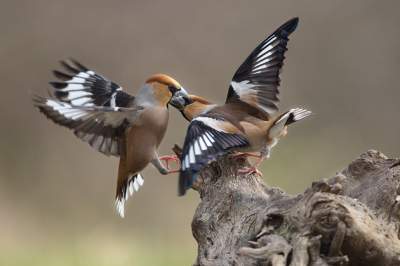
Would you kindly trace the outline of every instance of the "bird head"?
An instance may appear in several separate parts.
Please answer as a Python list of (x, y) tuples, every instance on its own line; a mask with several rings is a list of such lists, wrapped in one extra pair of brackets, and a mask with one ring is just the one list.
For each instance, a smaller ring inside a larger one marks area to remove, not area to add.
[(189, 94), (185, 103), (184, 107), (180, 110), (183, 116), (189, 121), (193, 120), (192, 119), (215, 105), (206, 99), (197, 95)]
[(147, 79), (146, 83), (151, 85), (155, 97), (161, 104), (165, 105), (170, 104), (179, 110), (182, 110), (189, 100), (188, 95), (186, 91), (176, 80), (169, 76), (165, 74), (156, 74)]

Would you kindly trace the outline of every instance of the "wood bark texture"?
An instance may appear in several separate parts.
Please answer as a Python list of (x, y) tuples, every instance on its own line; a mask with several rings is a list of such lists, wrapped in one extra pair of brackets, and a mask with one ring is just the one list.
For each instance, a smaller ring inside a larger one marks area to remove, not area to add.
[(390, 159), (378, 151), (370, 150), (351, 162), (349, 166), (332, 177), (313, 183), (304, 193), (297, 195), (290, 195), (278, 188), (270, 187), (256, 175), (242, 176), (237, 170), (248, 164), (247, 160), (239, 157), (227, 156), (211, 164), (202, 171), (200, 180), (194, 188), (199, 192), (201, 201), (197, 208), (192, 221), (192, 233), (198, 244), (198, 255), (194, 265), (199, 266), (224, 265), (313, 266), (331, 265), (372, 266), (389, 266), (400, 265), (400, 159)]

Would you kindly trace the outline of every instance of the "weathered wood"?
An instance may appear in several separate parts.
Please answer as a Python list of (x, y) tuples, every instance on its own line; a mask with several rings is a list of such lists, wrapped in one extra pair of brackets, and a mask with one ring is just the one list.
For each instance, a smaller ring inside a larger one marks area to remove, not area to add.
[(389, 159), (381, 153), (372, 150), (363, 154), (335, 176), (312, 184), (304, 193), (297, 195), (290, 195), (277, 188), (269, 187), (257, 175), (243, 176), (236, 171), (249, 163), (244, 158), (227, 156), (212, 164), (202, 171), (200, 182), (195, 186), (201, 198), (192, 222), (192, 233), (198, 244), (198, 254), (195, 265), (272, 265), (311, 266), (324, 265), (372, 265), (383, 266), (400, 265), (400, 242), (399, 238), (400, 224), (400, 164), (398, 159)]

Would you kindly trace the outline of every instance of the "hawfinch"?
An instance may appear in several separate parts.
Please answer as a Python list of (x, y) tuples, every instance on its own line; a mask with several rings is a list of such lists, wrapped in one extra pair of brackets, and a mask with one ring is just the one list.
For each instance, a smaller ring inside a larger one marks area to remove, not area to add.
[[(38, 96), (34, 97), (34, 104), (44, 114), (54, 122), (73, 130), (75, 135), (82, 140), (89, 143), (96, 150), (106, 155), (120, 156), (116, 194), (116, 208), (121, 217), (124, 217), (124, 205), (129, 195), (138, 190), (144, 181), (140, 173), (149, 163), (155, 166), (161, 174), (169, 174), (168, 161), (175, 159), (169, 156), (159, 157), (157, 151), (166, 131), (169, 117), (168, 104), (181, 109), (186, 100), (187, 94), (183, 87), (175, 79), (163, 74), (157, 74), (150, 77), (145, 83), (136, 96), (129, 95), (120, 86), (103, 76), (73, 60), (68, 62), (61, 62), (67, 73), (56, 71), (52, 72), (60, 80), (50, 83), (54, 89), (54, 97), (46, 98)], [(166, 161), (168, 168), (163, 167), (162, 160)]]
[(231, 80), (226, 101), (224, 105), (216, 105), (201, 97), (193, 95), (189, 96), (185, 105), (180, 111), (185, 118), (190, 121), (183, 147), (181, 158), (181, 170), (179, 178), (179, 195), (184, 195), (187, 189), (191, 187), (203, 167), (220, 156), (232, 152), (238, 152), (247, 156), (256, 156), (260, 160), (252, 167), (241, 169), (245, 173), (259, 173), (256, 167), (264, 158), (269, 157), (271, 148), (275, 146), (280, 138), (287, 134), (287, 126), (308, 116), (312, 113), (302, 108), (295, 108), (277, 116), (272, 116), (277, 110), (278, 97), (279, 75), (283, 62), (289, 35), (297, 28), (298, 18), (293, 18), (284, 24), (257, 46), (236, 72)]

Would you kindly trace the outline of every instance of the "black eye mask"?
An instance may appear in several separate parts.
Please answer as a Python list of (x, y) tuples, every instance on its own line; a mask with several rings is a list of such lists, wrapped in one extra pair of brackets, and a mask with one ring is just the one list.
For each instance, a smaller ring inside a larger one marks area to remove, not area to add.
[(178, 90), (176, 87), (172, 86), (168, 86), (168, 88), (172, 94), (175, 94)]

